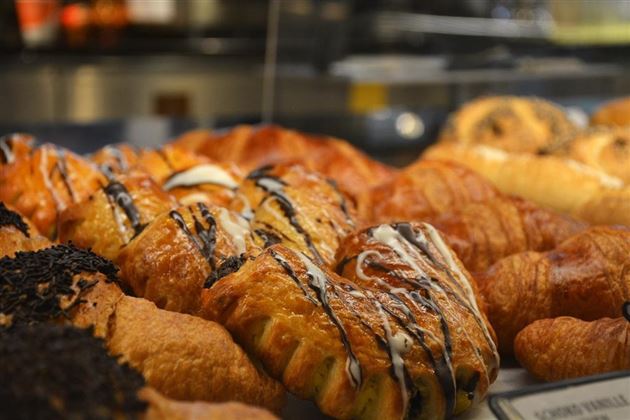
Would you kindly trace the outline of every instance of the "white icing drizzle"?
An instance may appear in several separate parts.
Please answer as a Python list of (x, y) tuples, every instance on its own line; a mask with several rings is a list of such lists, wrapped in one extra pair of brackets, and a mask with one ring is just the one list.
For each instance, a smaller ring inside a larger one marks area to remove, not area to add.
[(482, 157), (489, 160), (500, 161), (506, 161), (509, 157), (508, 153), (500, 149), (488, 146), (482, 145), (477, 145), (475, 151)]
[(14, 156), (13, 152), (11, 148), (7, 143), (7, 141), (12, 137), (10, 136), (5, 136), (1, 138), (0, 139), (0, 149), (4, 155), (7, 164), (12, 163), (14, 160)]
[(203, 193), (197, 192), (198, 193), (194, 193), (188, 194), (182, 197), (178, 200), (180, 204), (184, 205), (185, 206), (189, 206), (200, 202), (202, 203), (209, 204), (210, 202), (208, 196)]
[(616, 177), (609, 175), (602, 171), (586, 165), (580, 162), (570, 159), (565, 159), (566, 165), (576, 171), (595, 178), (601, 184), (605, 187), (613, 189), (618, 189), (623, 188), (624, 182), (620, 179)]
[(232, 242), (236, 248), (237, 253), (240, 255), (246, 252), (246, 237), (250, 234), (248, 222), (238, 215), (232, 213), (228, 210), (224, 208), (217, 208), (219, 224), (220, 223), (223, 229), (231, 238)]
[(254, 218), (254, 213), (252, 209), (250, 201), (246, 195), (240, 192), (236, 192), (236, 199), (240, 200), (243, 204), (243, 208), (240, 212), (241, 215), (246, 219), (250, 221)]
[(284, 196), (283, 189), (284, 185), (276, 179), (268, 177), (262, 177), (255, 182), (259, 185), (264, 189), (270, 193), (275, 193)]
[(186, 186), (192, 186), (206, 184), (213, 184), (232, 189), (238, 187), (238, 182), (224, 169), (219, 166), (211, 164), (201, 164), (176, 174), (171, 177), (164, 183), (163, 188), (168, 191), (177, 187)]
[(44, 184), (51, 195), (55, 204), (57, 211), (61, 211), (65, 209), (66, 206), (63, 202), (58, 195), (56, 190), (53, 185), (49, 175), (48, 164), (48, 150), (46, 146), (40, 148), (41, 153), (40, 166), (39, 168), (41, 173)]

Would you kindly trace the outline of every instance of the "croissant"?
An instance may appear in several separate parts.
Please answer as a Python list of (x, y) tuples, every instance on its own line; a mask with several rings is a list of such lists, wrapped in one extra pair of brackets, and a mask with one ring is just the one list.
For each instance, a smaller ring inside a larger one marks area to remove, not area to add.
[(623, 126), (630, 125), (629, 108), (630, 110), (630, 97), (624, 97), (605, 103), (597, 109), (591, 117), (591, 121), (590, 122), (592, 126)]
[(630, 299), (630, 273), (627, 269), (630, 265), (630, 229), (619, 227), (591, 227), (565, 240), (554, 250), (542, 253), (528, 252), (512, 255), (501, 260), (477, 278), (488, 308), (488, 316), (497, 334), (500, 350), (509, 355), (512, 351), (514, 338), (519, 331), (535, 320), (560, 316), (571, 316), (586, 320), (593, 320), (603, 317), (615, 317), (623, 302)]
[(419, 221), (459, 207), (467, 203), (485, 201), (501, 194), (488, 182), (470, 170), (460, 165), (443, 161), (421, 160), (407, 167), (399, 173), (391, 180), (371, 190), (367, 201), (361, 202), (360, 213), (367, 219), (375, 223), (381, 223), (405, 220), (414, 220)]
[(108, 261), (90, 252), (65, 245), (58, 245), (41, 251), (16, 253), (15, 258), (0, 258), (0, 326), (15, 326), (45, 322), (62, 322), (66, 320), (81, 328), (92, 327), (95, 335), (104, 339), (111, 354), (121, 355), (121, 359), (141, 372), (149, 384), (168, 397), (179, 399), (219, 401), (235, 400), (260, 405), (278, 411), (283, 401), (283, 390), (280, 385), (255, 368), (241, 349), (233, 343), (229, 333), (217, 324), (192, 316), (161, 310), (146, 300), (124, 295), (117, 285), (116, 268)]
[(482, 146), (438, 145), (430, 148), (422, 157), (426, 159), (442, 159), (454, 161), (470, 168), (488, 179), (501, 191), (528, 199), (539, 205), (580, 218), (590, 223), (630, 225), (630, 188), (624, 186), (623, 181), (575, 161), (555, 156), (538, 156), (506, 153), (500, 150)]
[(351, 236), (340, 249), (351, 249), (352, 254), (371, 256), (382, 253), (369, 267), (377, 267), (373, 271), (351, 270), (352, 279), (346, 279), (317, 264), (303, 253), (278, 245), (268, 248), (254, 260), (247, 261), (240, 270), (223, 278), (202, 292), (202, 316), (220, 321), (247, 350), (256, 356), (273, 376), (282, 380), (286, 388), (300, 397), (313, 399), (324, 413), (339, 418), (445, 418), (461, 412), (483, 397), (498, 371), (498, 356), (495, 350), (492, 331), (478, 307), (470, 278), (436, 231), (428, 226), (401, 224), (374, 227)]
[(4, 203), (0, 202), (0, 240), (0, 257), (7, 256), (13, 256), (15, 252), (23, 250), (32, 251), (50, 246), (50, 241), (46, 238), (40, 235), (35, 226), (28, 219), (24, 218), (18, 213), (11, 209), (6, 207)]
[(105, 182), (103, 174), (87, 161), (71, 152), (53, 145), (47, 144), (36, 149), (31, 153), (6, 165), (0, 166), (0, 200), (15, 207), (20, 213), (30, 219), (42, 234), (50, 238), (55, 237), (58, 214), (72, 204), (83, 200)]
[(315, 171), (335, 180), (342, 190), (356, 196), (368, 188), (379, 184), (389, 179), (396, 172), (391, 168), (372, 159), (343, 140), (306, 134), (272, 125), (258, 128), (250, 126), (239, 126), (225, 133), (213, 134), (215, 133), (197, 131), (183, 136), (174, 142), (175, 146), (189, 149), (206, 156), (217, 162), (232, 162), (247, 170), (252, 170), (262, 166), (285, 163), (299, 163), (310, 170)]
[(112, 174), (124, 174), (136, 165), (138, 160), (139, 151), (132, 146), (127, 144), (116, 144), (112, 145), (108, 145), (98, 150), (90, 156), (90, 160), (101, 167), (106, 167)]
[(121, 270), (121, 277), (137, 296), (143, 297), (155, 303), (158, 307), (173, 311), (195, 314), (199, 310), (200, 293), (205, 283), (213, 281), (239, 268), (247, 257), (256, 249), (247, 221), (237, 214), (224, 208), (199, 203), (193, 206), (181, 207), (160, 215), (152, 222), (124, 248), (120, 252), (117, 261)]
[(624, 318), (603, 318), (592, 321), (585, 321), (570, 317), (560, 317), (552, 319), (544, 319), (536, 321), (524, 328), (516, 337), (514, 344), (516, 358), (530, 373), (541, 380), (554, 381), (614, 371), (630, 369), (630, 322)]
[(13, 133), (0, 137), (0, 166), (12, 163), (29, 155), (32, 151), (35, 144), (35, 140), (31, 135), (22, 133)]
[(570, 158), (620, 179), (626, 184), (630, 184), (630, 125), (624, 127), (612, 128), (599, 127), (584, 131), (571, 138), (563, 145), (556, 150), (554, 154)]
[(565, 137), (572, 134), (576, 128), (561, 108), (555, 104), (539, 98), (530, 98), (507, 96), (489, 96), (476, 99), (465, 104), (450, 117), (440, 135), (438, 141), (448, 143), (458, 143), (466, 145), (475, 145), (479, 144), (493, 147), (512, 152), (519, 152), (536, 153), (552, 147)]
[[(249, 174), (236, 194), (242, 213), (250, 217), (251, 228), (257, 245), (263, 247), (278, 243), (303, 252), (319, 263), (333, 265), (336, 250), (341, 240), (356, 226), (356, 214), (351, 201), (337, 188), (335, 183), (325, 179), (318, 174), (304, 170), (300, 165), (278, 165), (263, 167)], [(235, 203), (234, 207), (239, 208)]]
[(514, 197), (497, 197), (484, 201), (465, 204), (455, 210), (425, 219), (444, 234), (446, 242), (455, 252), (469, 271), (474, 272), (483, 271), (500, 259), (509, 255), (526, 251), (545, 251), (554, 248), (570, 236), (584, 229), (586, 225), (573, 219), (539, 207), (525, 200)]
[(4, 361), (0, 367), (0, 381), (4, 384), (12, 384), (0, 390), (0, 400), (5, 418), (71, 418), (76, 419), (99, 418), (137, 418), (143, 415), (147, 419), (215, 419), (219, 416), (224, 419), (241, 419), (244, 414), (249, 418), (271, 419), (276, 418), (264, 410), (246, 406), (239, 403), (210, 404), (203, 402), (181, 402), (170, 400), (155, 390), (144, 386), (144, 379), (138, 372), (107, 354), (103, 341), (90, 335), (88, 331), (67, 326), (53, 325), (33, 325), (25, 327), (0, 330), (0, 358)]
[(127, 175), (117, 175), (109, 174), (107, 184), (97, 190), (84, 200), (70, 206), (59, 215), (59, 241), (64, 242), (71, 241), (76, 245), (82, 248), (91, 248), (95, 253), (116, 262), (121, 250), (131, 239), (139, 235), (149, 222), (153, 221), (157, 216), (177, 206), (173, 198), (157, 186), (149, 176), (140, 172), (132, 172)]

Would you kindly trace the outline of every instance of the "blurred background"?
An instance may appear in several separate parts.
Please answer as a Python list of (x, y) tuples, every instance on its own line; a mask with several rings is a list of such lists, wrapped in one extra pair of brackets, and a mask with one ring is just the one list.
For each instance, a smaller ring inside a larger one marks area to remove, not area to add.
[(469, 100), (483, 94), (539, 95), (569, 107), (578, 121), (595, 106), (613, 97), (630, 94), (630, 0), (177, 0), (1, 0), (0, 5), (0, 132), (26, 131), (86, 153), (110, 142), (129, 141), (142, 145), (158, 144), (184, 131), (196, 127), (224, 128), (239, 123), (274, 122), (303, 130), (340, 136), (385, 160), (397, 161), (429, 144), (450, 111)]

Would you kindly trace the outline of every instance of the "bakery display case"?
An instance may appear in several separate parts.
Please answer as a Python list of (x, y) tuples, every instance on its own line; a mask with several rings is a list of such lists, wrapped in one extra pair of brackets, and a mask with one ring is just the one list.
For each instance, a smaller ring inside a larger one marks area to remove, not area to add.
[(0, 418), (297, 419), (630, 419), (630, 177), (630, 2), (563, 0), (414, 1), (280, 0), (231, 2), (216, 0), (19, 0), (0, 3), (0, 329), (0, 407)]

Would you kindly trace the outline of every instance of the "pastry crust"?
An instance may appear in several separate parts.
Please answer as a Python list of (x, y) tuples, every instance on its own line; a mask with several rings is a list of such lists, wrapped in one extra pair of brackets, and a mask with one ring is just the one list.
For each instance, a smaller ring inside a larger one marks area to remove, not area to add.
[(369, 200), (359, 209), (362, 216), (374, 223), (383, 223), (399, 221), (421, 221), (433, 216), (458, 208), (467, 203), (485, 201), (501, 194), (487, 181), (480, 176), (463, 166), (444, 161), (428, 160), (420, 160), (402, 170), (398, 175), (390, 181), (375, 188), (371, 191)]
[(625, 126), (630, 125), (630, 97), (624, 97), (603, 104), (591, 117), (591, 126)]
[(356, 225), (356, 214), (351, 200), (330, 181), (325, 179), (321, 175), (308, 171), (297, 165), (277, 165), (263, 167), (249, 174), (238, 191), (234, 206), (240, 209), (241, 213), (250, 217), (251, 230), (258, 246), (265, 247), (278, 243), (303, 252), (319, 263), (330, 265), (334, 264), (334, 256), (340, 242)]
[(517, 333), (535, 320), (560, 316), (572, 316), (586, 320), (618, 316), (620, 306), (630, 298), (630, 229), (619, 227), (592, 227), (569, 238), (553, 250), (544, 253), (528, 252), (513, 255), (500, 260), (485, 273), (476, 277), (488, 307), (488, 316), (498, 336), (500, 350), (506, 354), (512, 353), (513, 340)]
[(121, 143), (119, 144), (107, 145), (94, 153), (90, 156), (90, 160), (100, 167), (106, 167), (112, 174), (123, 174), (127, 172), (137, 164), (139, 151), (130, 145)]
[(199, 308), (200, 293), (205, 283), (214, 281), (221, 276), (238, 269), (246, 257), (256, 251), (247, 221), (235, 213), (223, 208), (198, 204), (191, 206), (178, 208), (160, 215), (151, 223), (120, 252), (118, 260), (123, 281), (139, 296), (156, 303), (158, 307), (177, 312), (196, 313)]
[[(388, 258), (385, 263), (398, 267), (400, 276), (419, 276), (421, 269), (442, 287), (418, 286), (424, 297), (413, 298), (411, 289), (393, 274), (375, 273), (379, 280), (354, 282), (317, 265), (304, 254), (279, 245), (268, 248), (253, 261), (247, 262), (239, 271), (224, 278), (203, 292), (202, 316), (220, 321), (247, 350), (258, 357), (274, 377), (280, 378), (289, 390), (301, 397), (314, 399), (324, 413), (340, 418), (442, 418), (462, 411), (483, 397), (498, 371), (498, 356), (494, 350), (493, 335), (476, 303), (469, 277), (434, 229), (417, 225), (406, 225), (413, 233), (426, 239), (433, 262), (399, 233), (394, 233), (395, 241), (408, 252), (406, 261), (391, 248), (368, 239), (370, 229), (354, 236), (356, 252), (382, 250)], [(383, 225), (372, 229), (397, 232), (400, 226)], [(445, 346), (444, 333), (451, 347)], [(346, 244), (339, 249), (352, 248)]]
[(486, 201), (466, 204), (452, 211), (427, 219), (432, 225), (445, 234), (445, 240), (471, 272), (484, 271), (501, 258), (524, 251), (545, 251), (554, 248), (567, 238), (586, 228), (584, 223), (539, 207), (523, 199), (508, 196), (492, 198)]
[(12, 133), (0, 137), (0, 167), (7, 164), (10, 164), (29, 155), (35, 146), (35, 140), (33, 136), (23, 133)]
[(547, 150), (575, 131), (575, 127), (561, 108), (544, 99), (508, 96), (489, 96), (476, 99), (467, 103), (451, 116), (439, 137), (439, 142), (454, 143), (469, 145), (476, 145), (480, 144), (493, 147), (512, 152), (520, 152), (535, 153)]
[(16, 251), (33, 251), (50, 246), (50, 241), (46, 238), (40, 235), (36, 227), (27, 219), (22, 216), (15, 210), (0, 201), (0, 258), (6, 256), (13, 257)]
[(104, 183), (104, 175), (87, 161), (71, 152), (53, 145), (47, 144), (38, 148), (31, 153), (9, 164), (0, 167), (0, 200), (15, 207), (19, 212), (30, 219), (44, 236), (51, 238), (56, 237), (56, 226), (58, 214), (71, 204), (79, 202), (84, 199)]
[(538, 320), (524, 328), (516, 337), (514, 345), (515, 354), (519, 362), (534, 376), (545, 381), (555, 381), (608, 372), (630, 369), (630, 323), (624, 318), (603, 318), (590, 322), (570, 317), (558, 317), (560, 318)]
[(160, 214), (176, 207), (176, 202), (171, 196), (158, 187), (148, 175), (140, 172), (132, 172), (127, 175), (110, 175), (107, 183), (97, 190), (84, 200), (72, 205), (61, 213), (59, 219), (59, 238), (61, 242), (72, 242), (79, 247), (93, 250), (94, 252), (116, 262), (121, 249), (133, 238), (141, 233), (144, 228)]

